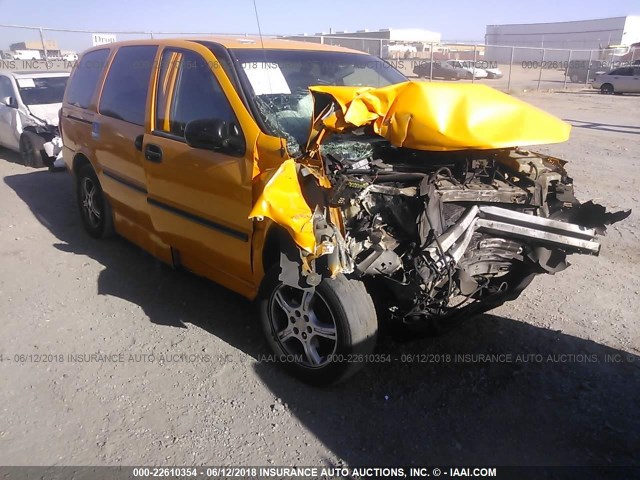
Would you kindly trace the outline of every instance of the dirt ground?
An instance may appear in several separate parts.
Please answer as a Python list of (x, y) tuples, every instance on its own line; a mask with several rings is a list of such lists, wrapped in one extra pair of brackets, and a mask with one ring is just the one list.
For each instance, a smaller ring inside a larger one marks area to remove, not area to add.
[[(0, 386), (0, 464), (8, 465), (339, 465), (442, 464), (477, 465), (638, 465), (640, 440), (640, 189), (640, 96), (603, 96), (593, 93), (545, 93), (522, 97), (574, 124), (571, 141), (538, 149), (567, 159), (581, 200), (595, 199), (611, 208), (634, 208), (631, 217), (609, 229), (599, 257), (573, 256), (571, 268), (554, 276), (538, 277), (518, 300), (471, 320), (445, 337), (400, 343), (383, 336), (379, 349), (395, 358), (393, 362), (372, 364), (345, 384), (322, 390), (310, 388), (286, 376), (261, 356), (267, 354), (251, 302), (187, 272), (173, 271), (124, 240), (95, 241), (81, 230), (70, 175), (22, 167), (16, 154), (0, 150), (0, 258)], [(405, 353), (424, 353), (423, 361), (402, 362)], [(474, 354), (502, 355), (491, 362)]]

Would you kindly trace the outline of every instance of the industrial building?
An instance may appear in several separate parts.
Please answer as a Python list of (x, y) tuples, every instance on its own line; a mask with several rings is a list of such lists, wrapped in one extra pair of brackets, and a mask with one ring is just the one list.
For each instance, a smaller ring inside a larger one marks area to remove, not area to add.
[(409, 56), (416, 57), (421, 52), (428, 51), (430, 43), (440, 44), (441, 38), (441, 33), (415, 28), (407, 29), (385, 29), (373, 31), (367, 30), (358, 30), (354, 32), (340, 31), (310, 35), (305, 34), (281, 37), (294, 40), (337, 45), (362, 51), (385, 58)]
[[(485, 42), (487, 46), (486, 57), (499, 62), (509, 62), (511, 55), (511, 48), (491, 47), (492, 46), (534, 47), (532, 48), (515, 48), (514, 53), (514, 61), (532, 60), (537, 61), (541, 60), (541, 48), (552, 49), (581, 50), (601, 50), (611, 46), (629, 46), (640, 41), (640, 16), (624, 16), (608, 18), (562, 22), (522, 24), (487, 25), (486, 29)], [(549, 49), (545, 55), (545, 60), (566, 60), (569, 52), (555, 52)], [(584, 58), (589, 56), (588, 52), (575, 52), (571, 55), (573, 59)]]
[[(42, 58), (44, 58), (45, 54), (42, 41), (38, 40), (29, 41), (14, 43), (10, 45), (10, 50), (14, 51), (23, 50), (32, 50), (39, 51)], [(61, 52), (56, 40), (45, 40), (44, 45), (46, 48), (47, 56), (60, 56)]]

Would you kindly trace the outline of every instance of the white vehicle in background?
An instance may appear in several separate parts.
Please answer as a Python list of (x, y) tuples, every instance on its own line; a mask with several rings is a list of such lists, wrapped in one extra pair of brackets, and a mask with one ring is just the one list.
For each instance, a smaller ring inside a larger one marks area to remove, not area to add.
[(497, 68), (487, 68), (483, 69), (487, 72), (487, 78), (490, 79), (499, 79), (503, 77), (503, 73), (500, 69), (496, 67)]
[(33, 167), (47, 166), (52, 169), (64, 166), (61, 153), (62, 143), (58, 129), (59, 113), (69, 72), (16, 72), (0, 71), (0, 146), (19, 152), (25, 165)]
[(42, 58), (40, 51), (36, 50), (17, 50), (12, 53), (14, 60), (41, 60)]
[(478, 68), (473, 65), (474, 61), (469, 61), (457, 60), (451, 59), (446, 62), (456, 69), (459, 69), (465, 72), (465, 78), (470, 79), (474, 78), (476, 79), (487, 78), (488, 74), (486, 70)]
[(601, 93), (606, 94), (640, 93), (640, 66), (624, 66), (606, 73), (598, 74), (592, 83), (592, 87), (600, 90)]
[(66, 61), (67, 62), (73, 62), (78, 60), (78, 54), (74, 52), (67, 52), (62, 54), (62, 60)]

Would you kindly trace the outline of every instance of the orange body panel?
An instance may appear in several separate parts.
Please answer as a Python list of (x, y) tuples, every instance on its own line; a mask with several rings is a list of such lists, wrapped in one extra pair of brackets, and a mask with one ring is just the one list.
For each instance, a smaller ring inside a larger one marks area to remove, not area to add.
[[(261, 170), (275, 169), (287, 158), (281, 139), (263, 134), (227, 76), (213, 53), (206, 47), (192, 40), (170, 39), (122, 42), (92, 49), (110, 48), (110, 55), (91, 104), (86, 108), (80, 108), (64, 101), (62, 110), (63, 154), (67, 168), (72, 172), (79, 158), (87, 159), (92, 165), (113, 208), (115, 229), (118, 233), (169, 264), (179, 265), (208, 278), (249, 298), (255, 298), (264, 273), (262, 253), (272, 222), (249, 219), (250, 210), (255, 201), (254, 186), (267, 182), (255, 170), (259, 160)], [(160, 79), (159, 68), (154, 68), (150, 79), (144, 127), (101, 114), (98, 107), (102, 89), (112, 60), (120, 46), (153, 45), (158, 47), (154, 65), (159, 65), (164, 51), (168, 49), (195, 52), (206, 61), (229, 102), (244, 136), (246, 150), (244, 156), (236, 157), (209, 150), (195, 149), (168, 136), (158, 135), (157, 130), (168, 131), (169, 106), (176, 78), (175, 71)], [(265, 40), (265, 47), (273, 48), (348, 51), (344, 48), (296, 42)], [(244, 38), (240, 39), (205, 37), (199, 40), (214, 41), (233, 48), (255, 48), (260, 46), (256, 39)], [(145, 160), (143, 152), (148, 143), (162, 148), (163, 161), (157, 164)], [(163, 120), (160, 125), (155, 125), (157, 95), (165, 95), (158, 104)], [(141, 149), (135, 146), (138, 137), (142, 138)]]

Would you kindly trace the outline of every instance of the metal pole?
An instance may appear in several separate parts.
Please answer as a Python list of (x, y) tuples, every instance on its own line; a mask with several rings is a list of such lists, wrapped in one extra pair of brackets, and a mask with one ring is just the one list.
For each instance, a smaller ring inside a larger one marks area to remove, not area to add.
[(478, 45), (474, 44), (474, 56), (472, 74), (472, 83), (476, 82), (475, 81), (476, 68), (477, 56), (477, 46)]
[(434, 45), (432, 42), (430, 45), (430, 72), (429, 77), (431, 83), (432, 80), (433, 69), (434, 53)]
[(537, 91), (539, 91), (540, 87), (541, 80), (543, 68), (544, 61), (545, 57), (546, 49), (543, 48), (542, 51), (542, 56), (539, 75), (537, 86)]
[(511, 49), (511, 54), (509, 66), (509, 73), (508, 78), (507, 91), (511, 90), (510, 89), (511, 76), (512, 72), (512, 68), (514, 57), (514, 51), (515, 47), (512, 46)]
[(589, 79), (589, 71), (591, 67), (592, 56), (593, 52), (591, 49), (589, 53), (589, 58), (587, 66), (587, 73), (585, 83), (585, 88), (587, 88)]
[(320, 44), (324, 44), (324, 36), (320, 36)]
[(380, 39), (379, 42), (379, 47), (380, 51), (379, 52), (379, 56), (382, 57), (383, 53), (383, 39)]
[(43, 30), (40, 26), (39, 31), (40, 37), (43, 50), (44, 58), (45, 61), (49, 60), (48, 59), (48, 54), (47, 50), (43, 33)]
[(567, 75), (571, 64), (572, 50), (569, 50), (567, 65), (565, 69), (565, 74), (563, 86), (563, 90), (566, 90), (567, 79)]

